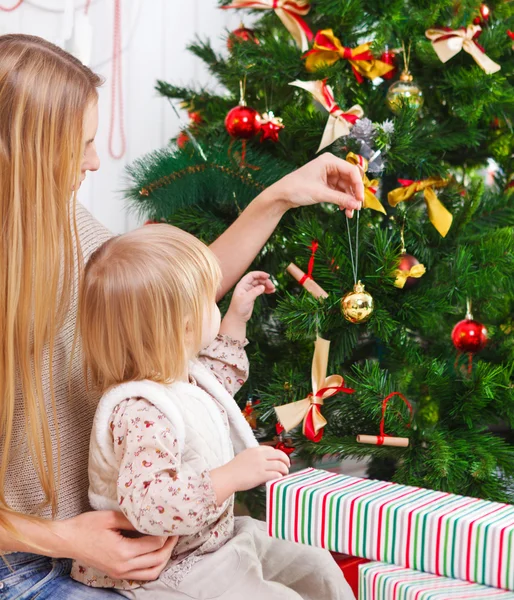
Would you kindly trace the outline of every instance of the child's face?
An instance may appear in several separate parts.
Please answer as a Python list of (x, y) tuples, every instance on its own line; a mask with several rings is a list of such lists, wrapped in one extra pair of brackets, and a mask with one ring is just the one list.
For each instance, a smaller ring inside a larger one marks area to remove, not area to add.
[(202, 337), (200, 350), (207, 347), (215, 339), (218, 334), (220, 329), (221, 319), (220, 311), (216, 303), (214, 301), (204, 309), (202, 327)]

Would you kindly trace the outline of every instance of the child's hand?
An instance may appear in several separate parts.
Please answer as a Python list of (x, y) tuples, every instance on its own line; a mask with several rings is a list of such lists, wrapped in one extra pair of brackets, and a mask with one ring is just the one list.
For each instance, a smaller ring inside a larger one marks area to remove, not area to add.
[(283, 452), (268, 446), (260, 446), (253, 448), (246, 449), (225, 465), (210, 472), (211, 480), (217, 497), (218, 505), (220, 505), (235, 492), (248, 490), (275, 479), (281, 478), (289, 473), (290, 463), (289, 457)]
[(236, 286), (234, 290), (230, 306), (226, 316), (234, 319), (238, 319), (245, 323), (249, 320), (252, 314), (256, 298), (264, 293), (270, 294), (275, 291), (275, 287), (270, 279), (270, 275), (264, 272), (258, 271), (254, 271), (245, 275)]
[(269, 294), (275, 292), (275, 287), (270, 279), (270, 275), (264, 272), (258, 271), (254, 271), (245, 275), (235, 287), (229, 309), (221, 324), (220, 333), (230, 336), (234, 340), (244, 341), (246, 334), (246, 324), (252, 314), (256, 298), (264, 293)]

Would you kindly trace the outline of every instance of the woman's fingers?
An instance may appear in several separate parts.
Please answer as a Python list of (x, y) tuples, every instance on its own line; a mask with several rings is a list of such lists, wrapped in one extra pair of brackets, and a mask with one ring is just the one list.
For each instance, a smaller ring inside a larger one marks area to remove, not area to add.
[(329, 180), (333, 180), (337, 182), (335, 187), (342, 188), (346, 190), (351, 189), (356, 200), (362, 202), (364, 201), (364, 187), (362, 179), (362, 172), (358, 166), (352, 164), (329, 153), (325, 153), (325, 158), (327, 175)]
[(178, 540), (177, 536), (167, 538), (162, 547), (152, 552), (145, 553), (135, 557), (127, 563), (127, 568), (131, 570), (131, 571), (136, 570), (150, 569), (167, 563)]
[(360, 210), (363, 204), (353, 196), (347, 193), (330, 189), (326, 189), (324, 192), (322, 201), (334, 204), (338, 206), (342, 211), (343, 209), (350, 210)]
[(164, 536), (148, 536), (150, 535), (136, 538), (131, 538), (123, 537), (123, 543), (125, 546), (128, 560), (135, 560), (143, 555), (147, 555), (162, 550), (166, 543), (168, 538)]

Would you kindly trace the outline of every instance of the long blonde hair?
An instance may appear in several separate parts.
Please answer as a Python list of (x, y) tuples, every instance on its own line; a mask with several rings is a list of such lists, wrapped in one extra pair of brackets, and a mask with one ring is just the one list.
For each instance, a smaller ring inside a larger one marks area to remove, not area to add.
[(180, 379), (187, 371), (188, 354), (191, 346), (200, 347), (204, 312), (213, 304), (221, 281), (221, 271), (215, 255), (195, 237), (173, 226), (162, 224), (153, 224), (109, 240), (94, 253), (86, 266), (79, 304), (80, 329), (86, 369), (93, 385), (102, 393), (112, 386), (126, 381), (147, 379), (167, 383)]
[(97, 88), (103, 81), (73, 57), (45, 40), (27, 35), (0, 35), (0, 221), (2, 225), (0, 248), (0, 334), (3, 350), (0, 356), (0, 381), (2, 385), (0, 412), (0, 524), (19, 537), (5, 513), (12, 512), (7, 503), (4, 486), (13, 434), (13, 423), (16, 395), (23, 395), (27, 439), (33, 463), (44, 493), (45, 503), (56, 513), (59, 463), (59, 448), (53, 451), (42, 379), (48, 379), (55, 426), (57, 426), (52, 363), (56, 336), (65, 319), (74, 289), (76, 263), (80, 264), (81, 255), (75, 220), (75, 194), (71, 191), (78, 188), (83, 147), (83, 120), (87, 107), (97, 100)]

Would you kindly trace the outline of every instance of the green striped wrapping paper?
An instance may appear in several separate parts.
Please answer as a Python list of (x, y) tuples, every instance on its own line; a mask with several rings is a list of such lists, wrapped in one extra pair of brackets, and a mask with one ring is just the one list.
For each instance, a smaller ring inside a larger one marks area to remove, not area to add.
[(375, 562), (359, 566), (359, 600), (484, 600), (488, 599), (509, 600), (514, 600), (514, 593), (496, 588), (421, 572), (388, 564)]
[(315, 469), (307, 469), (267, 484), (267, 518), (269, 534), (276, 537), (421, 571), (510, 590), (514, 590), (514, 506), (488, 502), (477, 499), (378, 481), (349, 477)]

